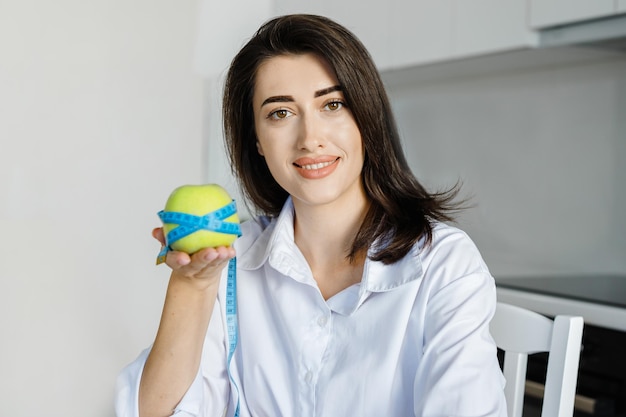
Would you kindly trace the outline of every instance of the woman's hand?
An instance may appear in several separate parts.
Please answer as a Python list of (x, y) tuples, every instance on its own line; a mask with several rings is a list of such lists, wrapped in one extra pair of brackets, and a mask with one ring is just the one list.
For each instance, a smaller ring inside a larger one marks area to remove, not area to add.
[[(169, 415), (182, 398), (194, 379), (198, 372), (204, 339), (214, 308), (219, 288), (221, 272), (231, 258), (236, 255), (233, 247), (205, 248), (191, 255), (176, 251), (168, 251), (165, 262), (172, 270), (160, 324), (155, 341), (144, 366), (139, 391), (139, 411), (141, 416)], [(154, 238), (165, 245), (163, 228), (155, 228), (152, 233)], [(212, 358), (212, 360), (223, 360), (223, 358)]]
[[(191, 255), (183, 252), (175, 251), (168, 251), (165, 262), (172, 270), (172, 279), (186, 280), (198, 289), (205, 289), (212, 285), (219, 285), (219, 280), (223, 269), (231, 258), (235, 257), (235, 251), (232, 246), (226, 247), (222, 246), (215, 248), (205, 248)], [(152, 236), (164, 246), (165, 244), (165, 238), (163, 228), (160, 227), (153, 230)]]

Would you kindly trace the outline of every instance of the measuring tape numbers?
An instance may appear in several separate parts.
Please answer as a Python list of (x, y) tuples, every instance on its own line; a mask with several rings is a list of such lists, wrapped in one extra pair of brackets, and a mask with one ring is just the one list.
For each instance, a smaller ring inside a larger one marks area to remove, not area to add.
[(229, 261), (226, 292), (226, 318), (228, 339), (229, 343), (228, 344), (229, 348), (226, 365), (229, 378), (235, 389), (237, 397), (236, 409), (235, 410), (234, 417), (238, 417), (239, 415), (240, 404), (239, 397), (239, 389), (231, 374), (230, 363), (238, 342), (238, 330), (237, 307), (236, 278), (236, 258), (233, 258)]

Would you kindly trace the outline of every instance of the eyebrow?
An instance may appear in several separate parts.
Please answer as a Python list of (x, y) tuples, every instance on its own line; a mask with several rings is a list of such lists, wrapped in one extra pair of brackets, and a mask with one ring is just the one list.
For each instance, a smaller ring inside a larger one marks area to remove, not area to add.
[(337, 91), (342, 91), (342, 89), (340, 85), (336, 85), (320, 90), (316, 91), (314, 95), (315, 98)]
[[(285, 95), (278, 96), (272, 96), (265, 99), (261, 105), (261, 107), (269, 103), (294, 102), (295, 100), (293, 96)], [(342, 91), (342, 87), (339, 85), (335, 85), (330, 87), (319, 90), (314, 93), (315, 98), (323, 96), (331, 93), (337, 91)]]

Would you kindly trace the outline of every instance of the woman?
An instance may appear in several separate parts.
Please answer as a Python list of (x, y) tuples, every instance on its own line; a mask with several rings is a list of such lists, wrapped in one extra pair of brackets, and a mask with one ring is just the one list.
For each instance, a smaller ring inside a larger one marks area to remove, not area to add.
[[(495, 308), (495, 284), (475, 245), (462, 231), (442, 223), (451, 219), (457, 188), (441, 194), (429, 194), (412, 175), (405, 160), (384, 88), (368, 53), (350, 31), (323, 17), (306, 15), (279, 16), (263, 25), (232, 61), (224, 92), (224, 123), (227, 146), (233, 169), (258, 219), (242, 224), (242, 235), (232, 248), (208, 248), (191, 255), (169, 251), (166, 262), (172, 269), (161, 322), (154, 344), (124, 370), (118, 381), (117, 412), (122, 415), (255, 416), (505, 416), (503, 381), (488, 325)], [(225, 309), (227, 272), (225, 266), (237, 254), (237, 345), (231, 360), (228, 318)], [(159, 227), (153, 235), (163, 243), (163, 232)]]

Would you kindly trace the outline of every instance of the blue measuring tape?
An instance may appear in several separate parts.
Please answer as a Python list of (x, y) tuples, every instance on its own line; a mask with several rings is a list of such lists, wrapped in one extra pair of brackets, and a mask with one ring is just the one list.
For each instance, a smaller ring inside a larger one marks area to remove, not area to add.
[[(237, 212), (234, 200), (228, 204), (203, 216), (198, 216), (185, 213), (160, 211), (158, 215), (163, 223), (177, 224), (178, 226), (170, 231), (166, 237), (166, 243), (157, 257), (157, 264), (163, 263), (172, 243), (189, 235), (199, 230), (207, 230), (216, 232), (241, 236), (241, 229), (238, 223), (225, 222), (224, 220)], [(236, 291), (236, 257), (229, 260), (228, 269), (226, 295), (226, 312), (227, 332), (229, 344), (229, 349), (226, 362), (228, 376), (234, 387), (237, 395), (237, 402), (234, 417), (238, 417), (240, 412), (239, 389), (230, 372), (230, 363), (238, 342), (237, 296)]]
[(235, 201), (233, 200), (228, 204), (218, 209), (203, 216), (199, 216), (186, 213), (166, 211), (163, 210), (157, 213), (163, 223), (177, 224), (177, 227), (169, 231), (166, 237), (166, 243), (160, 252), (157, 257), (157, 264), (165, 262), (165, 258), (173, 243), (199, 230), (207, 230), (226, 234), (241, 235), (240, 225), (238, 223), (226, 222), (225, 219), (237, 213)]
[(226, 294), (226, 314), (227, 330), (229, 345), (229, 350), (226, 363), (228, 375), (230, 380), (234, 386), (237, 396), (237, 402), (234, 417), (238, 417), (239, 415), (240, 404), (239, 399), (239, 389), (231, 374), (230, 367), (230, 363), (238, 342), (238, 330), (237, 307), (236, 282), (236, 258), (233, 258), (229, 261)]

